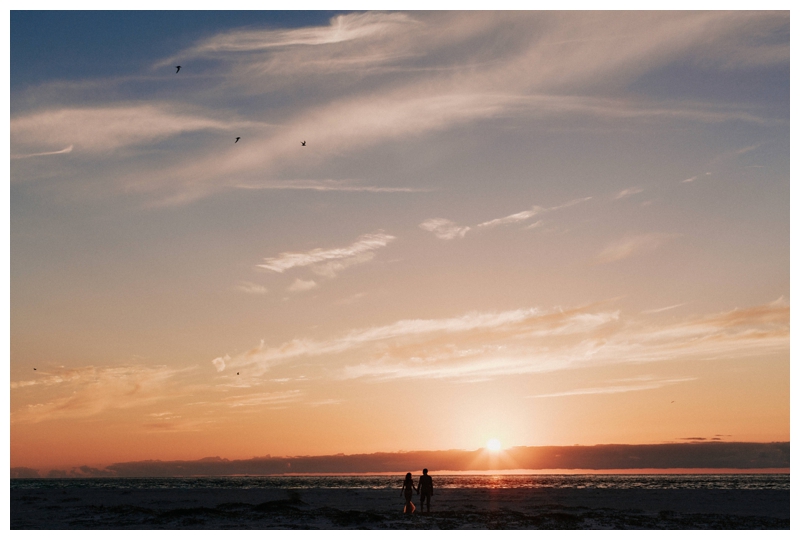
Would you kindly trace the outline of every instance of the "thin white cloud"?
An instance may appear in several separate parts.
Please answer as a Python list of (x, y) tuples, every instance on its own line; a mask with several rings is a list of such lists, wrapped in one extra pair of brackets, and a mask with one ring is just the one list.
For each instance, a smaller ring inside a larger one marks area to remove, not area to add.
[(48, 420), (88, 417), (98, 415), (109, 409), (125, 409), (153, 404), (185, 393), (186, 389), (176, 379), (176, 375), (189, 371), (185, 369), (175, 369), (164, 366), (125, 366), (103, 367), (88, 366), (70, 369), (60, 368), (49, 370), (33, 381), (33, 386), (27, 381), (11, 382), (12, 405), (20, 400), (31, 401), (18, 396), (20, 392), (27, 393), (38, 392), (37, 386), (48, 387), (47, 400), (14, 407), (11, 414), (12, 423), (36, 423)]
[(230, 355), (226, 355), (223, 357), (218, 357), (212, 360), (212, 363), (218, 372), (223, 372), (226, 366), (226, 361), (230, 361)]
[(420, 228), (433, 233), (438, 239), (449, 240), (457, 238), (463, 238), (470, 229), (470, 226), (460, 226), (450, 220), (442, 218), (433, 218), (425, 221), (419, 225)]
[(688, 303), (679, 303), (681, 304), (677, 304), (665, 307), (648, 310), (643, 311), (640, 313), (645, 314), (654, 314), (663, 312), (677, 308), (685, 305)]
[(600, 264), (605, 264), (621, 260), (629, 257), (636, 253), (644, 251), (652, 251), (661, 245), (666, 241), (675, 237), (675, 235), (656, 233), (649, 233), (651, 234), (630, 235), (623, 238), (610, 244), (599, 253), (595, 258), (595, 263)]
[(359, 14), (340, 15), (332, 18), (328, 26), (308, 27), (289, 30), (236, 30), (224, 33), (205, 40), (173, 57), (160, 62), (156, 66), (170, 65), (179, 59), (216, 56), (233, 53), (269, 52), (274, 49), (301, 46), (321, 46), (385, 36), (389, 33), (401, 31), (414, 22), (409, 16), (401, 13), (388, 13), (368, 12)]
[(449, 334), (472, 331), (478, 333), (482, 330), (490, 331), (495, 328), (501, 328), (507, 325), (521, 324), (542, 312), (538, 309), (532, 308), (495, 313), (491, 312), (485, 313), (473, 312), (459, 317), (445, 319), (423, 319), (401, 320), (389, 325), (356, 330), (350, 332), (342, 337), (319, 341), (304, 339), (296, 339), (273, 348), (261, 347), (234, 359), (230, 364), (238, 366), (258, 364), (265, 368), (275, 363), (298, 357), (312, 357), (331, 354), (337, 354), (378, 342), (440, 333)]
[(330, 278), (336, 277), (338, 273), (347, 268), (371, 261), (375, 256), (375, 252), (364, 252), (351, 257), (329, 261), (311, 266), (311, 271), (318, 275)]
[(626, 189), (619, 192), (614, 198), (614, 200), (618, 200), (629, 196), (643, 192), (643, 188), (639, 187), (634, 187)]
[(423, 188), (380, 186), (360, 185), (344, 180), (292, 180), (288, 181), (276, 181), (267, 183), (255, 184), (240, 184), (235, 186), (236, 188), (254, 190), (301, 190), (327, 192), (356, 192), (379, 193), (414, 193), (429, 192), (433, 190), (429, 188)]
[(318, 287), (318, 285), (315, 281), (311, 280), (304, 280), (297, 278), (287, 289), (287, 291), (292, 292), (302, 292), (306, 291), (311, 290)]
[(491, 220), (478, 224), (477, 227), (489, 228), (501, 225), (511, 224), (525, 221), (538, 214), (546, 210), (546, 209), (535, 205), (531, 210), (519, 212), (505, 217)]
[[(789, 353), (789, 316), (787, 304), (770, 304), (710, 315), (670, 324), (647, 323), (634, 319), (626, 321), (612, 313), (587, 313), (582, 310), (574, 310), (568, 313), (545, 313), (522, 324), (503, 325), (488, 332), (472, 332), (450, 336), (442, 335), (394, 342), (390, 347), (371, 346), (372, 357), (359, 362), (350, 362), (341, 369), (341, 378), (402, 379), (447, 378), (461, 380), (483, 380), (500, 376), (540, 373), (609, 364), (661, 362), (685, 359), (728, 359)], [(592, 393), (630, 391), (652, 386), (656, 383), (646, 381), (633, 384), (616, 384), (611, 388), (591, 388)]]
[(700, 102), (684, 101), (677, 103), (642, 100), (637, 101), (595, 97), (590, 95), (568, 96), (540, 94), (525, 96), (508, 96), (503, 104), (505, 109), (513, 110), (516, 115), (525, 115), (535, 117), (562, 117), (579, 116), (595, 119), (600, 122), (609, 121), (623, 121), (643, 123), (688, 121), (715, 124), (732, 121), (739, 121), (759, 125), (775, 125), (784, 123), (783, 120), (764, 117), (737, 107)]
[(147, 143), (188, 132), (207, 130), (227, 130), (249, 123), (214, 120), (169, 104), (149, 104), (145, 105), (127, 105), (87, 108), (66, 108), (33, 113), (12, 118), (10, 127), (12, 148), (30, 149), (45, 146), (65, 145), (72, 150), (84, 152), (105, 152), (125, 146)]
[(22, 159), (34, 157), (54, 155), (70, 153), (73, 149), (73, 145), (70, 145), (65, 148), (57, 151), (43, 152), (28, 154), (16, 155), (12, 154), (10, 159)]
[(613, 384), (605, 386), (582, 388), (560, 392), (534, 395), (528, 397), (537, 398), (546, 398), (572, 396), (578, 395), (609, 394), (624, 393), (634, 391), (652, 390), (675, 384), (697, 380), (697, 377), (684, 377), (682, 378), (653, 380), (649, 382), (644, 382), (629, 384)]
[[(654, 123), (676, 120), (719, 122), (736, 119), (752, 122), (771, 122), (746, 109), (710, 103), (616, 100), (597, 97), (597, 88), (613, 90), (651, 70), (679, 61), (748, 66), (788, 62), (788, 39), (778, 44), (766, 37), (788, 29), (788, 17), (778, 12), (678, 12), (628, 13), (576, 12), (569, 14), (538, 12), (435, 12), (387, 13), (370, 12), (341, 15), (318, 27), (278, 30), (248, 28), (211, 36), (161, 62), (159, 66), (185, 65), (178, 79), (170, 72), (171, 84), (181, 84), (181, 103), (203, 103), (203, 109), (191, 110), (165, 103), (150, 111), (138, 104), (36, 112), (12, 119), (12, 154), (25, 155), (73, 144), (75, 154), (102, 153), (115, 149), (205, 130), (229, 130), (246, 126), (267, 126), (279, 118), (281, 130), (258, 129), (234, 150), (222, 151), (218, 142), (192, 136), (193, 151), (176, 153), (146, 172), (139, 163), (129, 163), (118, 172), (120, 190), (148, 192), (162, 204), (182, 204), (235, 186), (326, 191), (400, 192), (409, 188), (382, 186), (271, 184), (271, 177), (295, 173), (304, 166), (379, 145), (491, 119), (517, 117), (521, 113), (559, 117), (577, 114)], [(230, 120), (230, 111), (210, 119), (208, 111), (226, 107), (247, 98), (249, 123)], [(300, 88), (307, 100), (271, 100), (272, 95), (289, 96)], [(502, 33), (505, 39), (491, 47), (472, 47)], [(307, 138), (313, 134), (308, 151), (299, 158), (299, 141)], [(71, 91), (76, 103), (86, 91), (77, 87)], [(186, 86), (186, 76), (202, 82)], [(148, 73), (148, 81), (163, 80)]]
[(352, 258), (384, 247), (396, 237), (380, 232), (361, 236), (352, 244), (346, 247), (329, 249), (317, 248), (310, 251), (301, 253), (291, 252), (285, 252), (274, 258), (266, 258), (264, 263), (256, 266), (280, 273), (295, 267), (303, 267), (328, 261)]
[(277, 392), (264, 392), (252, 394), (231, 396), (222, 399), (222, 402), (233, 408), (241, 407), (246, 408), (254, 407), (261, 411), (265, 408), (282, 408), (287, 404), (296, 402), (301, 399), (303, 392), (299, 390), (288, 390)]
[(524, 229), (532, 229), (537, 228), (543, 225), (544, 222), (541, 220), (539, 220), (535, 222), (526, 226)]
[(757, 149), (763, 145), (765, 143), (761, 142), (763, 143), (759, 143), (738, 149), (735, 152), (736, 155), (740, 155), (751, 152), (752, 151)]
[(543, 207), (535, 205), (529, 210), (517, 213), (504, 217), (491, 220), (478, 224), (477, 227), (482, 228), (491, 228), (500, 225), (505, 225), (518, 223), (526, 221), (535, 216), (542, 213), (554, 211), (573, 206), (592, 199), (592, 197), (585, 197), (583, 198), (575, 199), (554, 207)]
[(306, 405), (314, 407), (328, 406), (333, 405), (339, 405), (345, 401), (341, 399), (337, 399), (329, 398), (330, 399), (325, 399), (314, 401), (307, 402)]
[[(476, 225), (475, 228), (481, 228), (488, 229), (496, 226), (518, 224), (526, 221), (539, 214), (562, 209), (590, 200), (593, 197), (583, 197), (585, 198), (574, 199), (563, 204), (552, 207), (543, 207), (535, 205), (529, 210), (520, 212), (507, 216), (486, 221)], [(469, 230), (473, 230), (473, 228), (468, 226), (460, 226), (449, 220), (442, 218), (433, 218), (425, 221), (419, 225), (420, 228), (432, 232), (438, 238), (445, 240), (451, 240), (455, 238), (463, 238)], [(544, 222), (540, 220), (524, 228), (529, 229), (540, 227)]]
[[(303, 365), (324, 364), (330, 376), (343, 379), (450, 379), (462, 381), (483, 380), (503, 376), (549, 372), (612, 364), (662, 362), (679, 360), (729, 359), (789, 354), (789, 305), (780, 299), (769, 304), (667, 322), (649, 318), (624, 318), (619, 311), (598, 311), (590, 306), (565, 310), (520, 309), (502, 312), (473, 312), (457, 317), (441, 319), (409, 319), (382, 326), (359, 329), (328, 339), (294, 339), (273, 347), (259, 346), (226, 362), (228, 368), (247, 369), (250, 376), (257, 378), (280, 364), (286, 365), (290, 360), (303, 358)], [(650, 381), (613, 386), (639, 386)]]
[[(693, 182), (699, 178), (701, 177), (701, 175), (697, 175), (692, 177), (691, 177), (681, 181), (681, 183), (689, 183)], [(703, 176), (710, 176), (711, 174), (710, 172), (706, 172)]]
[(248, 294), (261, 295), (267, 294), (268, 290), (265, 286), (249, 282), (243, 281), (237, 285), (236, 289), (240, 291)]

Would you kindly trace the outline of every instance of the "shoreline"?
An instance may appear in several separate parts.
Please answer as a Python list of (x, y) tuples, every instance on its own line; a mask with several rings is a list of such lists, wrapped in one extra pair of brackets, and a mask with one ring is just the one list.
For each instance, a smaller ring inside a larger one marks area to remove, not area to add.
[(790, 491), (781, 489), (749, 490), (745, 489), (539, 488), (444, 488), (435, 490), (429, 515), (419, 515), (419, 496), (413, 497), (418, 513), (410, 517), (402, 514), (403, 500), (400, 489), (330, 488), (211, 488), (135, 489), (62, 485), (58, 488), (11, 488), (10, 513), (11, 529), (789, 529)]

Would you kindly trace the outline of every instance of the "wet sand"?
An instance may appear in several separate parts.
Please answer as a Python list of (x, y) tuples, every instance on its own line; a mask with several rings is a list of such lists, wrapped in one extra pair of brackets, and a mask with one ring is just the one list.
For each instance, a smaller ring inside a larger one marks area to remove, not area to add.
[(789, 529), (790, 505), (789, 490), (621, 489), (527, 488), (489, 489), (439, 489), (433, 496), (430, 514), (421, 514), (417, 495), (413, 499), (418, 511), (410, 517), (402, 514), (404, 500), (400, 490), (372, 489), (152, 489), (69, 488), (65, 489), (11, 489), (11, 529)]

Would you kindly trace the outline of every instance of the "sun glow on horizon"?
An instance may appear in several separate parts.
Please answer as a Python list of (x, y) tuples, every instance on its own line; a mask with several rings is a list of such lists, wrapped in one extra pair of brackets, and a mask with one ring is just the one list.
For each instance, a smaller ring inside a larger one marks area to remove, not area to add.
[(502, 446), (501, 442), (497, 439), (495, 438), (491, 438), (493, 439), (488, 440), (486, 444), (486, 448), (491, 451), (494, 452), (501, 450)]

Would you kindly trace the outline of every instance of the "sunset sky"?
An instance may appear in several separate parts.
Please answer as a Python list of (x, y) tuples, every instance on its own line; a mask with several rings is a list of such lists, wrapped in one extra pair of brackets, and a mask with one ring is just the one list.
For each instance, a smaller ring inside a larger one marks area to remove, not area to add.
[(52, 468), (151, 459), (161, 460), (481, 448), (492, 438), (511, 446), (670, 443), (698, 440), (790, 441), (789, 334), (789, 12), (16, 12), (11, 12), (10, 149), (10, 466)]

